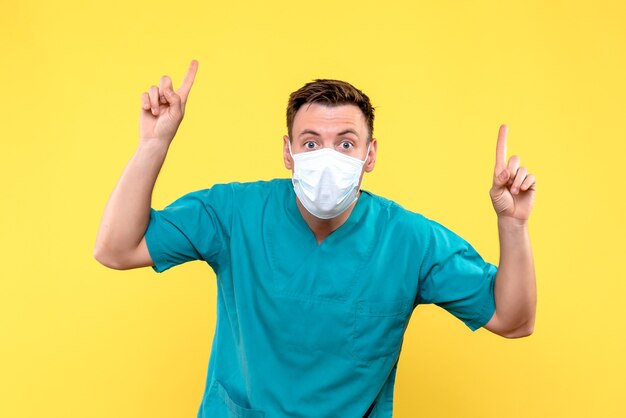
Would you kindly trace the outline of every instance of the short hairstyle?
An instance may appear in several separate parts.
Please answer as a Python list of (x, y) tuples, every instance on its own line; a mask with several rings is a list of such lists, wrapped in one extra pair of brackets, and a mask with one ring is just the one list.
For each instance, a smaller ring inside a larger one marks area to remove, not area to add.
[(371, 141), (373, 135), (374, 109), (367, 95), (347, 82), (330, 79), (317, 79), (306, 84), (296, 91), (290, 94), (286, 114), (288, 134), (291, 141), (293, 122), (297, 111), (305, 104), (319, 103), (328, 106), (334, 106), (350, 104), (355, 105), (361, 110), (366, 120), (369, 132), (368, 141)]

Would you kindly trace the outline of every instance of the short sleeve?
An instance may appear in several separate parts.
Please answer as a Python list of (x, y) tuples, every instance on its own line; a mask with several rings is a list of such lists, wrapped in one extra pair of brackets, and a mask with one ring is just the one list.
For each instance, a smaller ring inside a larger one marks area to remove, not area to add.
[(153, 270), (160, 273), (174, 266), (193, 260), (204, 260), (213, 266), (217, 261), (228, 237), (228, 220), (231, 215), (232, 194), (228, 185), (217, 185), (210, 188), (189, 193), (181, 197), (161, 210), (151, 208), (149, 224), (145, 233), (145, 238), (149, 253), (154, 263)]
[(429, 240), (421, 271), (417, 303), (433, 303), (445, 309), (462, 321), (473, 331), (485, 325), (491, 318), (495, 310), (494, 286), (497, 269), (495, 265), (484, 261), (472, 246), (462, 238), (450, 230), (435, 221), (427, 220), (429, 224), (428, 232)]

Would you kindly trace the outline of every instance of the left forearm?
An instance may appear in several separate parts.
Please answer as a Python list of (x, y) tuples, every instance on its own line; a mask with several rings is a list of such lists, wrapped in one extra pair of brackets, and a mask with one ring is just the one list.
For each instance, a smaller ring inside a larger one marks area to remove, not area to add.
[(528, 229), (528, 221), (524, 221), (507, 217), (498, 217), (498, 225), (500, 245), (500, 261), (495, 286), (496, 313), (502, 322), (507, 324), (511, 330), (523, 327), (531, 330), (534, 326), (537, 299), (535, 271)]

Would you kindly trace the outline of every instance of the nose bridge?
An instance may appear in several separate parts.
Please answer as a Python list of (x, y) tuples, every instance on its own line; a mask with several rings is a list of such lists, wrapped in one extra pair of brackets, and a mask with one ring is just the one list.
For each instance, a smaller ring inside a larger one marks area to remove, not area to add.
[(335, 142), (337, 138), (337, 135), (339, 131), (337, 125), (330, 124), (326, 126), (324, 126), (320, 129), (320, 137), (322, 144), (322, 148), (334, 148)]

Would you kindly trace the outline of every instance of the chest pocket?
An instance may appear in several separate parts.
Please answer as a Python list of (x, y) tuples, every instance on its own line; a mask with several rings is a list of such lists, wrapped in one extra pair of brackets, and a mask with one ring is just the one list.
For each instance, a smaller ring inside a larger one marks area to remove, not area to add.
[(354, 316), (350, 304), (330, 300), (314, 299), (309, 297), (290, 295), (274, 295), (275, 306), (278, 310), (272, 311), (273, 306), (267, 306), (266, 313), (273, 315), (272, 337), (276, 343), (288, 348), (297, 349), (289, 353), (297, 357), (305, 355), (322, 362), (326, 356), (351, 358), (350, 348), (351, 334)]
[(354, 357), (366, 363), (398, 353), (403, 341), (403, 335), (411, 315), (413, 299), (402, 299), (394, 301), (362, 301), (356, 302), (354, 321), (352, 345), (352, 353)]

